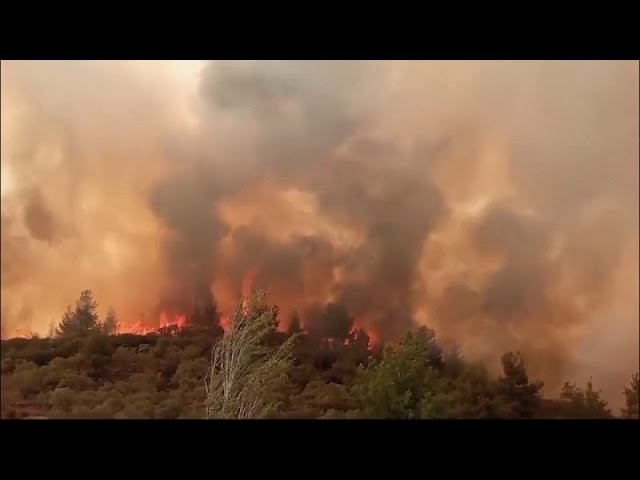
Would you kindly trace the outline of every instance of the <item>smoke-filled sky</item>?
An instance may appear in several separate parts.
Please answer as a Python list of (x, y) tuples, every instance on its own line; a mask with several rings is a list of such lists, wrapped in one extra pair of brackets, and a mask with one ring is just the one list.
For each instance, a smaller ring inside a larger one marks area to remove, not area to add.
[(466, 356), (494, 364), (504, 350), (519, 349), (551, 389), (567, 378), (584, 384), (591, 375), (614, 404), (631, 372), (638, 369), (638, 62), (596, 61), (334, 61), (195, 62), (191, 61), (2, 61), (2, 336), (31, 331), (45, 333), (83, 289), (92, 289), (103, 311), (113, 305), (121, 321), (156, 321), (159, 310), (185, 311), (202, 292), (211, 291), (224, 312), (239, 298), (242, 280), (249, 272), (279, 307), (283, 323), (296, 311), (306, 326), (328, 332), (340, 330), (340, 318), (317, 314), (328, 301), (345, 306), (355, 321), (378, 337), (392, 341), (416, 323), (432, 326), (443, 342), (457, 342)]

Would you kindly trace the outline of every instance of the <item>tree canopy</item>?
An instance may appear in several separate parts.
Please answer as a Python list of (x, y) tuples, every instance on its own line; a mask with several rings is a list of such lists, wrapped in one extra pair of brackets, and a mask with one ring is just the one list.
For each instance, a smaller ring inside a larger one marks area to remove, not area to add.
[(639, 411), (639, 373), (633, 373), (631, 380), (630, 385), (624, 389), (625, 402), (626, 406), (622, 411), (624, 418), (633, 418), (637, 419), (640, 418)]
[[(317, 325), (309, 330), (306, 317), (292, 316), (284, 329), (279, 329), (278, 308), (268, 304), (265, 293), (254, 293), (248, 301), (239, 303), (225, 331), (208, 323), (217, 317), (215, 303), (209, 298), (198, 311), (206, 313), (198, 320), (197, 314), (184, 326), (175, 326), (144, 335), (118, 333), (116, 313), (110, 308), (102, 322), (98, 319), (97, 306), (89, 289), (81, 293), (74, 309), (67, 309), (54, 337), (2, 339), (2, 418), (38, 415), (60, 418), (323, 418), (464, 419), (481, 418), (610, 418), (614, 415), (591, 380), (583, 388), (567, 381), (557, 399), (542, 396), (542, 383), (531, 379), (524, 357), (516, 351), (502, 355), (502, 372), (494, 376), (484, 365), (470, 361), (455, 346), (441, 347), (433, 330), (425, 327), (413, 329), (396, 341), (372, 347), (367, 331), (348, 324), (353, 317), (341, 306), (318, 308), (312, 323), (329, 317), (334, 325), (324, 330)], [(638, 418), (638, 373), (623, 391), (625, 406), (621, 411), (623, 418)]]
[(61, 336), (68, 336), (85, 335), (97, 331), (100, 327), (96, 310), (98, 305), (94, 300), (91, 290), (86, 290), (80, 293), (80, 298), (76, 301), (75, 310), (69, 306), (63, 316), (61, 321), (58, 325), (57, 334)]
[(210, 368), (206, 382), (207, 389), (206, 408), (206, 418), (253, 418), (262, 416), (273, 407), (273, 390), (284, 381), (296, 335), (291, 336), (281, 345), (272, 348), (266, 342), (267, 338), (275, 333), (277, 325), (276, 318), (276, 310), (266, 305), (264, 293), (256, 293), (251, 296), (247, 306), (244, 301), (239, 303), (231, 320), (229, 328), (213, 349)]

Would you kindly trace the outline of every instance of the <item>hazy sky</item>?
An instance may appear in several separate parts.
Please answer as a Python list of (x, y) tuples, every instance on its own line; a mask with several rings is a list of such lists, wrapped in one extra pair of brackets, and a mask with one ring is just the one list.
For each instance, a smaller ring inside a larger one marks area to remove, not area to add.
[(310, 325), (313, 310), (328, 301), (342, 302), (372, 332), (391, 341), (416, 322), (433, 326), (443, 341), (458, 341), (466, 355), (493, 364), (505, 349), (520, 349), (551, 388), (568, 378), (584, 384), (590, 375), (614, 403), (638, 364), (638, 62), (588, 61), (476, 61), (388, 62), (2, 61), (2, 331), (4, 336), (33, 331), (44, 333), (84, 288), (92, 288), (104, 312), (112, 304), (122, 321), (155, 321), (159, 309), (185, 309), (197, 292), (210, 289), (225, 310), (237, 300), (242, 276), (254, 268), (257, 286), (266, 287), (286, 319), (296, 309)]

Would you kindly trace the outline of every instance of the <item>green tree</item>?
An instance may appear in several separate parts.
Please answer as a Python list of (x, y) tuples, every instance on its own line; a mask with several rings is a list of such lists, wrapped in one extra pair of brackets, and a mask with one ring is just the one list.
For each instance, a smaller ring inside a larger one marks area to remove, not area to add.
[(373, 361), (367, 369), (360, 367), (360, 377), (356, 388), (361, 402), (362, 410), (365, 416), (380, 418), (411, 419), (420, 417), (422, 401), (430, 386), (436, 382), (438, 372), (435, 368), (441, 360), (441, 352), (435, 341), (435, 336), (432, 330), (424, 328), (415, 333), (409, 331), (402, 339), (397, 346), (388, 346), (384, 349), (382, 359), (378, 362)]
[(117, 328), (118, 324), (116, 315), (114, 310), (110, 307), (107, 313), (105, 320), (103, 321), (101, 331), (106, 335), (112, 335), (116, 333)]
[(109, 337), (97, 332), (92, 334), (84, 339), (84, 345), (81, 351), (84, 358), (84, 365), (88, 376), (96, 380), (103, 378), (106, 374), (113, 352)]
[(555, 416), (562, 418), (611, 418), (611, 412), (607, 407), (607, 402), (600, 398), (600, 392), (593, 389), (593, 383), (589, 379), (586, 390), (577, 387), (575, 383), (565, 382), (560, 393), (560, 401), (554, 402)]
[(289, 398), (289, 411), (282, 416), (292, 418), (319, 418), (325, 416), (327, 412), (332, 411), (334, 417), (343, 416), (347, 412), (354, 411), (357, 407), (357, 401), (351, 394), (348, 387), (344, 385), (333, 383), (328, 383), (316, 378), (308, 383), (305, 387), (302, 392)]
[(625, 387), (624, 392), (626, 404), (626, 408), (622, 408), (622, 413), (625, 418), (633, 418), (637, 419), (640, 418), (639, 411), (639, 374), (635, 372), (632, 376), (631, 382), (629, 387)]
[(586, 390), (582, 390), (573, 383), (566, 382), (564, 385), (560, 395), (559, 411), (561, 418), (579, 418), (586, 419), (607, 418), (611, 418), (611, 413), (607, 406), (607, 402), (600, 397), (601, 392), (594, 390), (593, 385), (591, 380), (588, 381)]
[(509, 416), (516, 418), (532, 418), (535, 414), (540, 405), (541, 397), (542, 382), (530, 382), (526, 369), (526, 365), (520, 353), (507, 352), (501, 358), (503, 369), (503, 374), (498, 380), (498, 394), (509, 406), (511, 412)]
[(57, 333), (59, 336), (66, 337), (82, 335), (86, 335), (92, 332), (99, 331), (100, 327), (96, 311), (98, 304), (94, 301), (91, 290), (86, 290), (81, 293), (80, 297), (76, 302), (75, 310), (69, 306), (63, 316), (61, 321), (58, 326)]

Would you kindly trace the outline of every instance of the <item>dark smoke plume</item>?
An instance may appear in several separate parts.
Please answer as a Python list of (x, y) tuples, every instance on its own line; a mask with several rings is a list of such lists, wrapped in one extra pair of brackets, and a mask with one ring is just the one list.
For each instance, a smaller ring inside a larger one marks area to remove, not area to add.
[(376, 337), (391, 342), (419, 323), (434, 326), (442, 342), (459, 342), (465, 355), (495, 363), (505, 349), (522, 350), (534, 372), (553, 386), (555, 379), (577, 377), (594, 370), (613, 385), (623, 384), (638, 361), (638, 62), (348, 62), (246, 61), (193, 64), (176, 62), (2, 62), (2, 101), (2, 314), (3, 332), (14, 331), (28, 323), (44, 330), (85, 287), (118, 308), (120, 318), (137, 320), (141, 312), (211, 310), (231, 311), (249, 274), (255, 288), (267, 288), (285, 323), (297, 310), (303, 327), (320, 335), (343, 335), (360, 326)]

